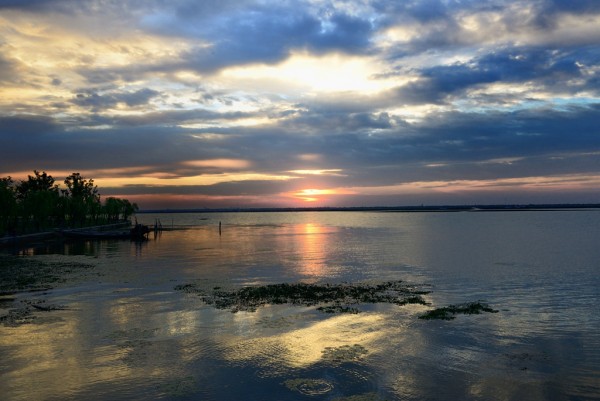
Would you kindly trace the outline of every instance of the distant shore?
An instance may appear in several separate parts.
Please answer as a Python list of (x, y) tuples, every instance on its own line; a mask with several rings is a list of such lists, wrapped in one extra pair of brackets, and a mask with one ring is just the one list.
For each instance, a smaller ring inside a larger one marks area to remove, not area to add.
[(341, 212), (371, 211), (376, 212), (459, 212), (466, 211), (473, 212), (492, 211), (496, 212), (501, 211), (549, 211), (572, 210), (581, 210), (600, 209), (600, 203), (592, 204), (550, 204), (480, 205), (454, 205), (432, 206), (425, 205), (417, 206), (387, 206), (365, 207), (305, 207), (293, 208), (289, 207), (277, 208), (202, 208), (180, 209), (153, 209), (139, 210), (135, 213), (141, 214), (150, 213), (224, 213), (247, 212), (326, 212), (330, 211)]

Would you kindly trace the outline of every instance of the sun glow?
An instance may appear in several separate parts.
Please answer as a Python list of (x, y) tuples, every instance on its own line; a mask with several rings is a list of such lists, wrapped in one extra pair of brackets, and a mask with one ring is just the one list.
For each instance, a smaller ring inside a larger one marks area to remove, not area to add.
[(293, 85), (308, 89), (313, 92), (348, 92), (357, 91), (372, 94), (386, 90), (398, 85), (397, 79), (381, 79), (375, 78), (376, 73), (380, 72), (376, 61), (367, 57), (352, 57), (336, 53), (320, 56), (316, 56), (297, 52), (285, 61), (275, 66), (265, 65), (256, 65), (230, 68), (222, 72), (223, 77), (243, 81), (246, 85), (251, 82), (272, 85), (277, 82), (283, 85)]
[[(301, 197), (305, 197), (305, 201), (306, 200), (310, 199), (312, 201), (317, 200), (317, 198), (314, 198), (311, 197), (325, 195), (331, 194), (334, 192), (331, 190), (307, 189), (304, 189), (297, 193), (297, 195)], [(307, 198), (306, 197), (310, 197), (312, 198)]]
[(327, 201), (330, 196), (347, 195), (353, 194), (354, 192), (346, 190), (340, 189), (320, 189), (311, 188), (307, 189), (303, 189), (299, 191), (289, 194), (290, 197), (306, 202)]

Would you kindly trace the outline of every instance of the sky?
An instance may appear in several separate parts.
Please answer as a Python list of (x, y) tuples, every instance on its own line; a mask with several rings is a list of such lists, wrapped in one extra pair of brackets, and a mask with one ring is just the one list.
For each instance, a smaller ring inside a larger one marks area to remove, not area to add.
[(141, 209), (168, 208), (376, 206), (521, 203), (600, 203), (600, 0), (305, 0), (206, 0), (0, 0), (0, 177), (26, 178), (35, 169), (48, 172), (59, 182), (74, 171), (93, 179), (103, 197), (118, 196), (137, 202)]

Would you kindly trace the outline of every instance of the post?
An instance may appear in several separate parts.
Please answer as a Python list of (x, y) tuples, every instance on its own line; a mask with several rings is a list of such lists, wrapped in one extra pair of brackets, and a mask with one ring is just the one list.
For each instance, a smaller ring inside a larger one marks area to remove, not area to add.
[(219, 233), (220, 237), (222, 233), (222, 228), (221, 221), (219, 221)]

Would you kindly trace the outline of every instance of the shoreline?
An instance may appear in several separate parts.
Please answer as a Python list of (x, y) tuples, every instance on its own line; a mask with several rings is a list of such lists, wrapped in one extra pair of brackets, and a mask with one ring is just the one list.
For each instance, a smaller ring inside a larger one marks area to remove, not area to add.
[(15, 245), (41, 240), (46, 240), (60, 237), (62, 232), (67, 232), (96, 231), (102, 231), (107, 229), (122, 228), (126, 226), (131, 226), (131, 222), (121, 222), (119, 223), (115, 223), (93, 226), (76, 228), (60, 229), (55, 229), (51, 231), (47, 231), (35, 233), (19, 235), (15, 235), (0, 237), (0, 247), (11, 245)]

